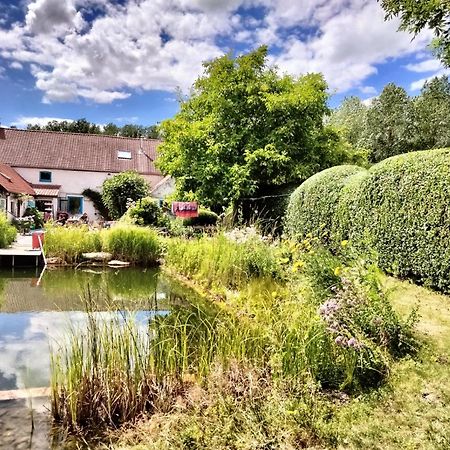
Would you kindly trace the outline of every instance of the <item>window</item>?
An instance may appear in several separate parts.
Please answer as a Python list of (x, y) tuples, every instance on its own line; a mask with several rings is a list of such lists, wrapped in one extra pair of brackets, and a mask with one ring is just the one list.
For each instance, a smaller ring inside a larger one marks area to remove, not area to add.
[(52, 180), (52, 173), (48, 171), (40, 171), (39, 174), (39, 181), (41, 182), (45, 182), (50, 183)]
[(118, 158), (121, 159), (126, 159), (131, 160), (132, 158), (131, 152), (129, 151), (120, 151), (119, 149), (118, 154)]
[(83, 197), (81, 196), (69, 196), (67, 197), (68, 201), (67, 208), (68, 212), (72, 215), (76, 215), (84, 213), (83, 212)]

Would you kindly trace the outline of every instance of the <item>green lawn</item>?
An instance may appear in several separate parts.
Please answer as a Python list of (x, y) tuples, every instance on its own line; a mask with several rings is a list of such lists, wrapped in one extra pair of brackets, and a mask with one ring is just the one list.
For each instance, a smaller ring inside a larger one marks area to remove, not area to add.
[(339, 411), (337, 419), (341, 437), (340, 449), (450, 449), (450, 298), (406, 282), (402, 282), (389, 278), (385, 283), (392, 291), (392, 299), (398, 312), (407, 315), (418, 303), (420, 318), (417, 326), (422, 340), (425, 344), (416, 357), (402, 360), (393, 364), (389, 383), (379, 391), (353, 400)]

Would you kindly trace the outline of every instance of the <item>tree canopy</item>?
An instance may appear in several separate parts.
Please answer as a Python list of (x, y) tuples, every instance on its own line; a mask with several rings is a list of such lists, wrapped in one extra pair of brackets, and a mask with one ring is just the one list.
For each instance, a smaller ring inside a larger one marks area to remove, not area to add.
[(28, 124), (27, 129), (30, 130), (39, 130), (63, 132), (81, 133), (86, 134), (101, 134), (113, 136), (118, 136), (136, 138), (142, 137), (151, 139), (155, 139), (159, 138), (157, 125), (146, 126), (134, 124), (126, 124), (120, 127), (113, 123), (109, 123), (102, 127), (94, 123), (89, 122), (84, 118), (82, 118), (74, 121), (64, 120), (61, 121), (53, 120), (42, 126), (37, 124)]
[(450, 0), (379, 0), (383, 8), (386, 12), (386, 19), (391, 19), (394, 17), (400, 17), (401, 22), (400, 29), (416, 34), (423, 30), (428, 28), (433, 30), (435, 34), (435, 38), (432, 45), (436, 54), (446, 66), (450, 66)]
[(102, 199), (110, 214), (113, 219), (119, 219), (127, 210), (127, 203), (139, 200), (149, 195), (149, 185), (143, 176), (139, 175), (137, 172), (127, 171), (115, 175), (105, 180), (102, 186)]
[(346, 98), (342, 103), (331, 115), (330, 123), (342, 132), (343, 136), (351, 146), (361, 149), (366, 149), (372, 162), (377, 162), (394, 155), (412, 151), (446, 147), (450, 147), (450, 82), (446, 75), (426, 82), (418, 96), (410, 97), (404, 89), (391, 83), (385, 87), (379, 97), (375, 98), (370, 105), (366, 105), (357, 97)]
[(276, 70), (267, 64), (267, 48), (263, 46), (253, 52), (237, 57), (228, 54), (204, 64), (205, 72), (194, 84), (189, 97), (181, 101), (180, 110), (173, 119), (164, 121), (160, 128), (164, 140), (159, 149), (158, 164), (161, 170), (175, 178), (179, 198), (194, 198), (206, 205), (217, 209), (243, 197), (269, 191), (271, 187), (304, 180), (312, 174), (328, 166), (342, 162), (343, 155), (335, 151), (339, 141), (337, 134), (323, 126), (323, 118), (329, 111), (327, 105), (327, 85), (321, 74), (310, 74), (297, 78), (279, 75)]

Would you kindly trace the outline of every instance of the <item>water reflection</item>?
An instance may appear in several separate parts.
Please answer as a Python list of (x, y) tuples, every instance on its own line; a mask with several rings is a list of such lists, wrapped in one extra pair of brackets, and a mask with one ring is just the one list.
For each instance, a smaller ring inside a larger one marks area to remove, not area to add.
[[(5, 390), (49, 386), (49, 346), (53, 343), (62, 343), (70, 324), (84, 328), (86, 319), (82, 297), (88, 285), (95, 302), (96, 315), (103, 317), (130, 309), (136, 311), (136, 319), (144, 325), (155, 314), (167, 314), (170, 304), (181, 302), (181, 297), (173, 291), (170, 282), (159, 275), (157, 271), (130, 268), (121, 270), (91, 271), (55, 270), (44, 273), (38, 286), (39, 275), (28, 272), (0, 272), (0, 390)], [(119, 311), (112, 314), (111, 309)]]

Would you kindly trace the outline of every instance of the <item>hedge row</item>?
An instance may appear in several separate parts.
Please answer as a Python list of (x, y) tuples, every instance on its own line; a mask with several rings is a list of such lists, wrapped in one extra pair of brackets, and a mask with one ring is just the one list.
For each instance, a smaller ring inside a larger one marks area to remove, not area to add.
[(344, 239), (349, 239), (358, 249), (371, 248), (377, 250), (380, 267), (401, 276), (411, 277), (444, 291), (450, 292), (450, 149), (444, 149), (409, 153), (393, 157), (374, 165), (371, 169), (351, 172), (348, 166), (339, 166), (317, 174), (301, 185), (291, 197), (286, 220), (286, 233), (293, 237), (299, 237), (309, 232), (319, 232), (321, 223), (326, 225), (322, 235), (328, 244), (335, 247)]

